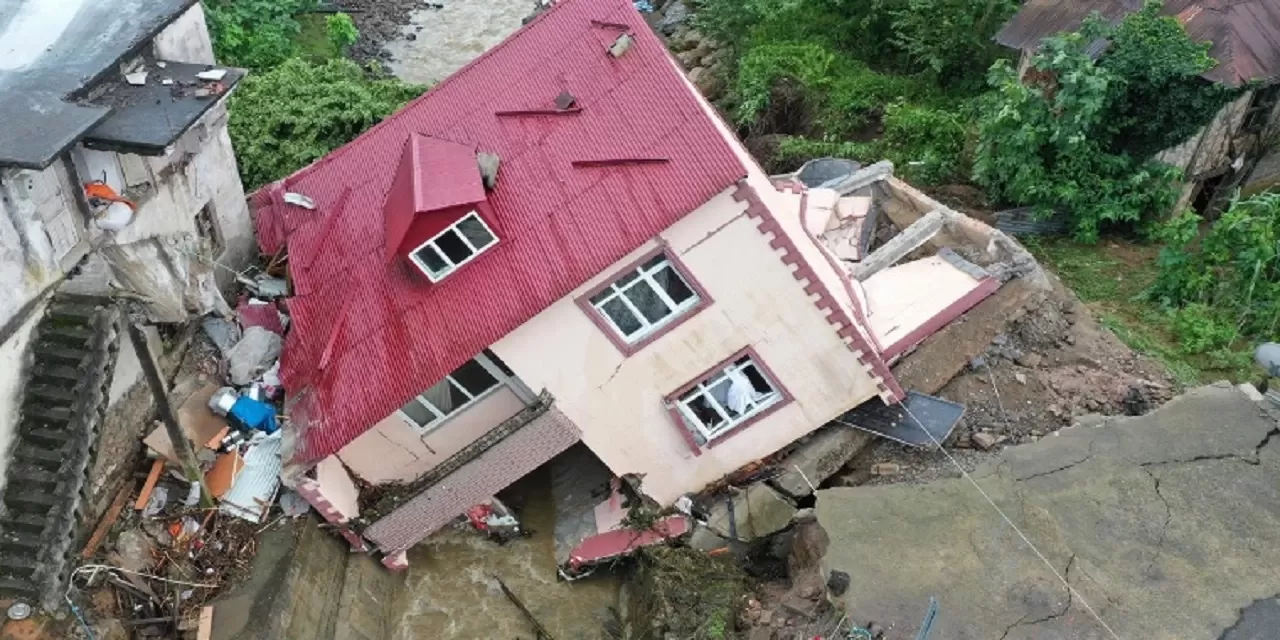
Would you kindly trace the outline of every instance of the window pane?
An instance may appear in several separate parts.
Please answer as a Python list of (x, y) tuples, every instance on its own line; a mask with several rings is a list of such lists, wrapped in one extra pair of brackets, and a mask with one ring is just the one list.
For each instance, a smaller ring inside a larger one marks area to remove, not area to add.
[(421, 394), (420, 398), (435, 407), (441, 413), (447, 416), (469, 400), (468, 396), (459, 388), (446, 378)]
[(671, 266), (666, 266), (652, 276), (675, 303), (680, 304), (694, 297), (694, 292), (674, 270)]
[(474, 253), (463, 241), (458, 235), (457, 232), (451, 229), (445, 232), (439, 237), (434, 242), (440, 249), (453, 263), (457, 264), (464, 261)]
[(481, 364), (474, 360), (470, 360), (454, 371), (450, 376), (473, 396), (477, 396), (486, 391), (498, 385), (498, 380), (491, 375)]
[(664, 254), (659, 254), (642, 264), (641, 269), (647, 272), (650, 271), (667, 260)]
[(621, 276), (611, 284), (616, 287), (620, 288), (629, 283), (634, 281), (640, 277), (640, 274), (639, 270), (633, 270)]
[(438, 275), (448, 270), (449, 266), (432, 245), (429, 244), (424, 246), (413, 254), (427, 267), (432, 274)]
[(432, 413), (416, 399), (410, 401), (402, 407), (402, 412), (405, 414), (419, 426), (424, 426), (435, 420), (435, 415)]
[(776, 391), (753, 362), (741, 369), (742, 374), (748, 379), (756, 392), (762, 394), (770, 394)]
[(650, 323), (655, 323), (670, 315), (672, 311), (662, 299), (656, 293), (648, 282), (640, 282), (626, 290), (624, 294)]
[(457, 224), (458, 229), (477, 250), (482, 249), (494, 241), (493, 237), (478, 218), (472, 215), (468, 215)]
[(616, 298), (604, 304), (601, 309), (618, 330), (625, 336), (629, 336), (639, 331), (642, 325), (638, 318), (636, 318), (633, 312), (620, 300)]
[(736, 417), (740, 414), (733, 409), (729, 397), (729, 390), (732, 383), (728, 378), (721, 378), (716, 384), (712, 385), (708, 388), (707, 392), (720, 406), (731, 419)]
[(693, 415), (708, 431), (712, 431), (718, 425), (722, 424), (724, 421), (718, 412), (710, 405), (705, 396), (698, 394), (690, 398), (686, 395), (687, 400), (683, 401)]
[(589, 300), (592, 304), (598, 306), (602, 305), (607, 298), (614, 294), (615, 290), (613, 287), (607, 287), (595, 295), (590, 297)]

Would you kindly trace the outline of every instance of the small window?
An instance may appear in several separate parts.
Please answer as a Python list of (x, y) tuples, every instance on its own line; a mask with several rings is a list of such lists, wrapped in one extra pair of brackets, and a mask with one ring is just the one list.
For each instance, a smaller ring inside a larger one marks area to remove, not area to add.
[(699, 296), (665, 255), (659, 254), (636, 269), (622, 275), (602, 290), (589, 298), (590, 303), (627, 344), (635, 344), (690, 310), (699, 303)]
[(401, 410), (403, 416), (422, 429), (427, 430), (437, 426), (449, 417), (461, 411), (487, 393), (500, 386), (501, 382), (491, 371), (489, 363), (483, 362), (484, 356), (478, 356), (455, 370), (445, 378), (403, 406)]
[(703, 444), (745, 422), (781, 400), (783, 395), (751, 356), (747, 354), (698, 383), (676, 399), (676, 406), (687, 425)]
[(432, 282), (438, 282), (462, 265), (471, 260), (496, 243), (497, 239), (485, 222), (474, 211), (467, 214), (444, 230), (412, 251), (409, 257)]

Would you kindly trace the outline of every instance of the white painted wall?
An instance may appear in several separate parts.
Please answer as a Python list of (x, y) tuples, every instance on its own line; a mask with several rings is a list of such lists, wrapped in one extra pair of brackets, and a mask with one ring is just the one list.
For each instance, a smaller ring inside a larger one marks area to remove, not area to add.
[[(843, 412), (877, 395), (877, 389), (865, 366), (844, 343), (756, 227), (756, 221), (744, 214), (745, 204), (733, 201), (730, 190), (716, 197), (654, 239), (496, 343), (491, 349), (531, 388), (550, 390), (557, 407), (583, 431), (583, 441), (615, 474), (642, 473), (642, 490), (666, 505), (684, 492), (695, 491), (752, 461), (771, 454)], [(573, 300), (657, 246), (662, 241), (679, 256), (714, 302), (631, 356), (626, 358)], [(752, 346), (795, 400), (754, 424), (695, 455), (664, 404), (663, 398), (746, 346)]]
[(213, 50), (207, 27), (202, 4), (196, 3), (181, 16), (171, 23), (154, 38), (153, 43), (155, 55), (161, 59), (179, 62), (213, 64), (214, 60)]

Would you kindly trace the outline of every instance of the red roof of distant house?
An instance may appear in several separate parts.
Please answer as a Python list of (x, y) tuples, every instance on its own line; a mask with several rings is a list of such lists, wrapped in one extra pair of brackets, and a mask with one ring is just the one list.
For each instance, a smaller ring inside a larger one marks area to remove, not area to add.
[[(270, 254), (288, 243), (295, 295), (289, 302), (292, 324), (285, 346), (280, 375), (297, 403), (290, 415), (307, 420), (295, 460), (315, 460), (335, 452), (431, 384), (746, 175), (746, 170), (705, 112), (663, 46), (627, 0), (564, 0), (398, 113), (324, 159), (253, 195), (259, 243)], [(434, 286), (404, 260), (387, 261), (387, 223), (382, 210), (408, 140), (416, 134), (496, 154), (502, 159), (497, 186), (480, 208), (500, 238), (496, 245)], [(630, 29), (636, 43), (618, 59), (607, 52), (623, 25)], [(283, 203), (285, 191), (302, 193), (316, 202), (315, 211)], [(556, 98), (566, 91), (574, 97), (573, 109), (557, 109)]]

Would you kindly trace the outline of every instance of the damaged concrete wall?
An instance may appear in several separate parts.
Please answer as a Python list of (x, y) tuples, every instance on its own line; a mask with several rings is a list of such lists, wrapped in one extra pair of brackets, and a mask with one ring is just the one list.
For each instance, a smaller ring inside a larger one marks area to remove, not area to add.
[(1255, 92), (1247, 91), (1236, 100), (1223, 107), (1201, 131), (1183, 143), (1157, 154), (1156, 159), (1182, 170), (1188, 180), (1198, 180), (1227, 169), (1240, 153), (1233, 143), (1253, 98)]
[(202, 5), (196, 2), (184, 13), (171, 23), (154, 38), (153, 45), (156, 58), (180, 62), (212, 64), (215, 62), (213, 50)]
[[(496, 343), (491, 349), (532, 388), (547, 388), (556, 399), (556, 406), (583, 430), (583, 440), (615, 474), (642, 473), (644, 491), (665, 505), (684, 492), (696, 490), (751, 461), (776, 451), (878, 393), (876, 386), (855, 352), (848, 348), (809, 297), (790, 266), (783, 262), (740, 203), (733, 200), (730, 190), (717, 197)], [(573, 300), (602, 282), (615, 278), (621, 269), (662, 244), (678, 257), (714, 301), (629, 357), (619, 351)], [(662, 399), (748, 345), (754, 348), (777, 381), (796, 398), (742, 431), (694, 452)]]

